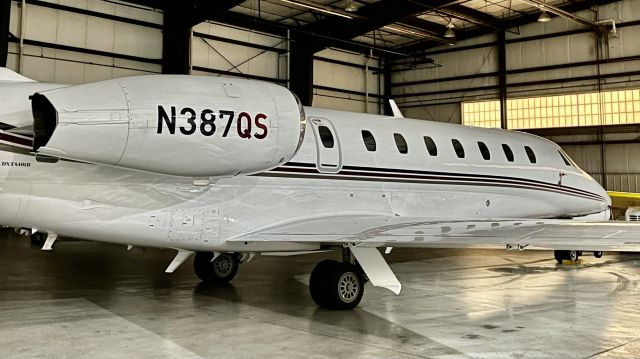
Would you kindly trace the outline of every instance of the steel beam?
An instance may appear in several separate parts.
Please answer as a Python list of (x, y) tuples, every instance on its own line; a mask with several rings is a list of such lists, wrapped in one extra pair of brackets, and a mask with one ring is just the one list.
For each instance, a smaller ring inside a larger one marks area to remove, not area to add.
[(498, 82), (499, 90), (500, 110), (501, 128), (506, 129), (508, 128), (507, 115), (507, 76), (506, 53), (506, 40), (505, 31), (503, 30), (498, 33)]
[(9, 34), (10, 21), (11, 5), (11, 0), (0, 0), (0, 63), (0, 67), (6, 67), (7, 63), (8, 52)]
[(304, 41), (300, 41), (294, 38), (291, 43), (290, 52), (290, 72), (290, 90), (294, 92), (299, 98), (302, 104), (306, 106), (311, 106), (313, 101), (313, 85), (314, 71), (313, 58), (314, 52)]
[[(579, 2), (571, 2), (557, 7), (558, 8), (569, 13), (573, 13), (588, 9), (594, 6), (600, 6), (620, 1), (621, 0), (586, 0)], [(508, 29), (536, 22), (540, 14), (534, 13), (518, 17), (504, 22), (504, 28)], [(469, 31), (456, 31), (456, 39), (460, 41), (485, 35), (496, 31), (492, 28), (477, 28)], [(401, 47), (398, 48), (398, 51), (409, 53), (427, 49), (433, 47), (439, 46), (442, 44), (436, 42), (427, 40), (422, 42)]]
[(389, 102), (392, 98), (392, 68), (393, 64), (390, 59), (385, 58), (383, 64), (383, 85), (384, 107), (384, 114), (388, 116), (394, 115), (392, 110)]
[(165, 74), (190, 74), (191, 31), (193, 22), (191, 10), (195, 7), (195, 0), (189, 0), (182, 2), (167, 2), (164, 11), (163, 45), (162, 58), (162, 72)]
[(542, 11), (546, 11), (565, 18), (569, 20), (585, 26), (593, 28), (597, 30), (600, 28), (600, 25), (586, 19), (580, 17), (574, 14), (559, 7), (554, 6), (546, 4), (546, 2), (539, 0), (518, 0), (520, 1), (538, 8)]

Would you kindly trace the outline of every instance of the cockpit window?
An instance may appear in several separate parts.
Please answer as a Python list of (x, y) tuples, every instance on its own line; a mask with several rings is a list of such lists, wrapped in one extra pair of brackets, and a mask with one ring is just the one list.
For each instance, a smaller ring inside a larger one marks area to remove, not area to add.
[(558, 152), (563, 160), (566, 166), (572, 166), (572, 163), (568, 156), (562, 151), (560, 149)]

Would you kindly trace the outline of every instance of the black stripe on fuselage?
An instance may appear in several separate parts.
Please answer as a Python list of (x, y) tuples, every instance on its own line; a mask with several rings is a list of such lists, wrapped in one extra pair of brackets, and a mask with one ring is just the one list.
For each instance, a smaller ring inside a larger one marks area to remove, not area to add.
[[(442, 176), (451, 177), (459, 177), (467, 179), (485, 179), (501, 181), (515, 181), (518, 183), (524, 183), (531, 184), (533, 183), (555, 189), (567, 190), (588, 195), (592, 195), (604, 199), (603, 197), (588, 191), (572, 187), (558, 185), (541, 181), (514, 177), (479, 174), (460, 173), (450, 172), (441, 172), (399, 169), (382, 168), (351, 166), (343, 166), (339, 173), (346, 173), (350, 170), (357, 171), (364, 173), (382, 173), (386, 175), (392, 173), (396, 173), (412, 177), (416, 175), (425, 176), (437, 176), (438, 179)], [(282, 165), (285, 167), (293, 167), (316, 168), (315, 164), (307, 163), (300, 163), (290, 162)]]
[(4, 131), (9, 130), (15, 128), (15, 127), (9, 124), (8, 124), (1, 122), (0, 123), (0, 131)]
[(422, 171), (350, 166), (344, 166), (339, 173), (322, 173), (317, 170), (315, 164), (303, 163), (287, 163), (282, 166), (257, 175), (264, 176), (306, 178), (343, 180), (372, 181), (403, 183), (463, 185), (505, 187), (548, 191), (606, 202), (604, 197), (581, 189), (522, 178), (458, 173)]

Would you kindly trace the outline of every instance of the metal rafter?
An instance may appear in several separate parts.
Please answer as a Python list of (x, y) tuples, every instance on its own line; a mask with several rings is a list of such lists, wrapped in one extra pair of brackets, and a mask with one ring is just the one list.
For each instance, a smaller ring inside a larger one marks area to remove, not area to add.
[(565, 18), (572, 21), (577, 23), (588, 27), (592, 27), (598, 29), (599, 25), (591, 21), (582, 18), (570, 12), (566, 11), (561, 8), (549, 5), (542, 1), (538, 0), (518, 0), (525, 3), (536, 7), (543, 11), (546, 11)]
[[(434, 0), (430, 1), (424, 0), (420, 1), (412, 0), (381, 0), (381, 1), (363, 6), (358, 10), (357, 14), (366, 18), (366, 21), (360, 21), (353, 19), (346, 19), (338, 17), (328, 17), (320, 21), (315, 22), (302, 27), (302, 31), (313, 33), (321, 34), (326, 37), (345, 40), (353, 38), (394, 23), (407, 18), (425, 12), (425, 3), (429, 3), (433, 6), (445, 6), (457, 3), (461, 0)], [(323, 44), (317, 44), (312, 48), (317, 51), (325, 47)], [(442, 38), (440, 42), (450, 42), (446, 39)]]
[(505, 29), (505, 23), (503, 20), (474, 9), (466, 7), (462, 5), (455, 4), (439, 10), (437, 11), (458, 19), (478, 25), (495, 29)]
[[(586, 1), (568, 3), (557, 7), (570, 13), (574, 13), (588, 9), (594, 6), (599, 6), (620, 1), (621, 0), (584, 0)], [(530, 14), (514, 18), (504, 22), (505, 29), (521, 26), (528, 24), (537, 22), (539, 12)], [(476, 29), (465, 31), (457, 31), (456, 36), (457, 40), (459, 41), (481, 36), (492, 33), (496, 30), (492, 29), (486, 28), (474, 28)], [(427, 49), (442, 45), (433, 41), (423, 41), (418, 43), (414, 43), (407, 46), (397, 47), (398, 51), (409, 53)]]

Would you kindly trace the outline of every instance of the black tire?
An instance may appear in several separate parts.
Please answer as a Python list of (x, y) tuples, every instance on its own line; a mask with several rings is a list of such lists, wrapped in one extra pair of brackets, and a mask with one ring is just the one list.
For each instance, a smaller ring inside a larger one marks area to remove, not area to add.
[(227, 283), (233, 279), (237, 273), (239, 265), (238, 255), (235, 253), (222, 253), (212, 262), (214, 255), (212, 252), (197, 252), (194, 259), (194, 271), (199, 278), (204, 282), (209, 283)]
[(579, 252), (574, 250), (567, 251), (568, 253), (568, 259), (574, 261), (578, 260), (580, 255)]
[(555, 250), (554, 253), (554, 257), (556, 260), (558, 264), (562, 264), (564, 259), (569, 259), (568, 256), (568, 251), (560, 250)]
[(594, 251), (593, 254), (595, 258), (601, 258), (603, 256), (603, 252), (601, 251)]
[(360, 302), (364, 293), (364, 281), (362, 276), (355, 266), (349, 263), (342, 263), (331, 260), (324, 260), (317, 265), (312, 272), (310, 279), (309, 288), (311, 296), (314, 301), (318, 306), (330, 309), (341, 310), (346, 310), (355, 308)]
[(32, 234), (31, 234), (30, 238), (32, 246), (36, 246), (41, 247), (43, 246), (48, 236), (48, 233), (44, 232), (36, 232)]

